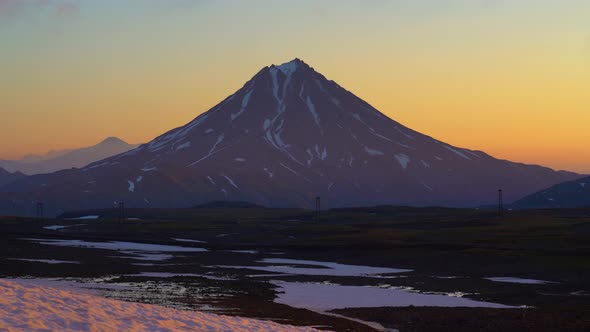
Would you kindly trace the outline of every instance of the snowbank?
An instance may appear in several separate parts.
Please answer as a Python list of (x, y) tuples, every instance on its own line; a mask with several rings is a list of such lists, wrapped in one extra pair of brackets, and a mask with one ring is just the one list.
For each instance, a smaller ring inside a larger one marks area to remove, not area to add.
[(40, 286), (25, 282), (4, 280), (0, 279), (0, 331), (31, 331), (38, 330), (61, 331), (315, 331), (314, 329), (289, 326), (265, 321), (197, 312), (172, 309), (153, 305), (126, 302), (102, 298), (94, 295), (78, 293), (56, 288)]

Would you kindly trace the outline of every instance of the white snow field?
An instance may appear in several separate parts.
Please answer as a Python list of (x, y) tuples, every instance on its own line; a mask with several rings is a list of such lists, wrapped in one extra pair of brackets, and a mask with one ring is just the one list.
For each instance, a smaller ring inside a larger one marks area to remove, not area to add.
[(98, 296), (31, 284), (24, 281), (6, 280), (0, 279), (0, 331), (169, 331), (317, 331), (311, 328), (289, 326), (267, 321), (180, 310), (145, 304), (120, 301), (102, 298)]

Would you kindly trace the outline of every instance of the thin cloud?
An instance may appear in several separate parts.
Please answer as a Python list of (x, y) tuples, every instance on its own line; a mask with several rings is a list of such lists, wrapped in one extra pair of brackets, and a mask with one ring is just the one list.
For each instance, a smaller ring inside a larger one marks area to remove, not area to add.
[(18, 18), (30, 11), (34, 11), (43, 10), (58, 17), (65, 17), (77, 13), (79, 9), (79, 4), (77, 0), (0, 0), (0, 17), (5, 18)]

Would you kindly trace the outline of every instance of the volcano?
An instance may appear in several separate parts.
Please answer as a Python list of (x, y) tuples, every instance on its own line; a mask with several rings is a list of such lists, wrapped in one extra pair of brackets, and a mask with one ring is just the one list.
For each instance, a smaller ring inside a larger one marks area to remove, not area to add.
[(57, 213), (67, 210), (112, 207), (115, 201), (124, 200), (131, 207), (190, 207), (213, 201), (245, 201), (269, 207), (312, 207), (317, 196), (321, 197), (323, 207), (343, 207), (387, 204), (421, 206), (432, 205), (462, 207), (485, 205), (495, 202), (499, 187), (504, 190), (506, 200), (510, 201), (558, 183), (579, 178), (578, 174), (496, 159), (483, 152), (456, 147), (410, 129), (391, 119), (333, 81), (329, 80), (299, 59), (277, 66), (264, 67), (238, 91), (184, 126), (172, 130), (128, 152), (93, 163), (83, 168), (27, 177), (1, 188), (5, 212), (25, 214), (34, 212), (34, 201), (44, 201), (47, 210)]

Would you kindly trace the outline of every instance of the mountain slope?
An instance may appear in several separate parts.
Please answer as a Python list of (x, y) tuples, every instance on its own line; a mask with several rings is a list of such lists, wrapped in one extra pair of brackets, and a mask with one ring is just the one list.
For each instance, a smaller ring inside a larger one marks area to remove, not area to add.
[(2, 186), (15, 181), (19, 179), (26, 177), (27, 176), (19, 172), (11, 173), (0, 167), (0, 186)]
[(83, 167), (93, 162), (125, 152), (137, 147), (137, 145), (132, 145), (114, 137), (110, 137), (96, 145), (89, 147), (72, 150), (67, 150), (48, 153), (46, 156), (30, 156), (26, 157), (21, 160), (0, 160), (0, 166), (10, 171), (19, 171), (30, 175), (55, 172), (59, 170)]
[(590, 177), (586, 177), (578, 180), (561, 183), (541, 191), (525, 197), (517, 201), (512, 204), (513, 207), (518, 209), (535, 208), (571, 208), (590, 207)]
[[(28, 178), (3, 188), (6, 197), (44, 200), (55, 211), (111, 206), (114, 201), (124, 199), (128, 206), (147, 207), (188, 207), (219, 200), (244, 201), (271, 207), (312, 207), (316, 196), (322, 196), (322, 207), (336, 207), (383, 204), (474, 206), (495, 202), (498, 188), (503, 188), (508, 201), (557, 183), (578, 178), (577, 174), (499, 160), (484, 153), (455, 147), (409, 129), (389, 118), (353, 94), (314, 70), (302, 61), (296, 59), (284, 65), (265, 67), (233, 95), (186, 125), (172, 130), (129, 152), (94, 163), (80, 170), (71, 170)], [(24, 202), (20, 211), (30, 210)]]

